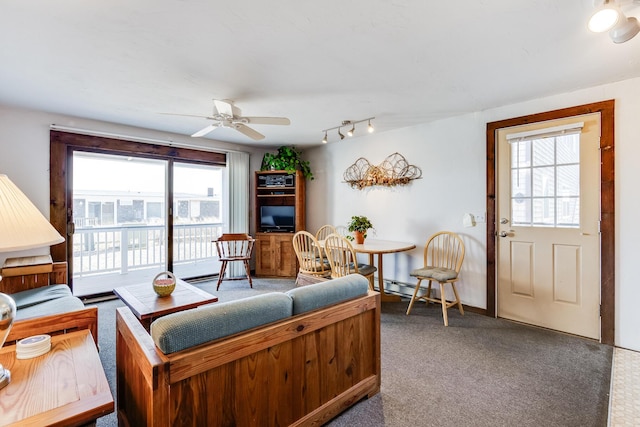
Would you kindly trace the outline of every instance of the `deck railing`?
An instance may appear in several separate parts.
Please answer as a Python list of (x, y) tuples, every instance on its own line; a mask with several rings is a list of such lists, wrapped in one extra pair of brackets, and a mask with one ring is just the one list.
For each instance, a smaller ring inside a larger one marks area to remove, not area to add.
[[(76, 228), (73, 237), (73, 277), (78, 278), (93, 275), (112, 273), (124, 274), (130, 271), (155, 267), (163, 267), (166, 263), (166, 227), (162, 225), (129, 225), (122, 226), (91, 228)], [(188, 264), (216, 257), (215, 247), (211, 242), (222, 234), (223, 223), (174, 225), (173, 243), (174, 247), (173, 264)]]

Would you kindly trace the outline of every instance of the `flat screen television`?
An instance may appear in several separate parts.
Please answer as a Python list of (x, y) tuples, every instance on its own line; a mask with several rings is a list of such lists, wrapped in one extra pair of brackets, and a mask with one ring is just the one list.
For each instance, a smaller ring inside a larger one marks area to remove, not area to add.
[(295, 210), (294, 206), (261, 206), (260, 213), (260, 225), (261, 231), (270, 231), (295, 232)]

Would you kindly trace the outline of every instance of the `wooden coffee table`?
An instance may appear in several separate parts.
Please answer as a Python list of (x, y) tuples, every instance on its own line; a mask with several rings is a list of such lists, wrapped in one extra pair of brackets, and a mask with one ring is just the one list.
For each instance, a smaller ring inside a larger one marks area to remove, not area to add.
[(16, 359), (16, 345), (0, 348), (0, 363), (11, 371), (11, 382), (0, 391), (0, 425), (45, 425), (58, 426), (85, 425), (93, 422), (98, 418), (114, 411), (114, 401), (93, 339), (89, 330), (82, 330), (51, 337), (52, 348), (48, 353), (31, 359)]
[(218, 301), (218, 297), (208, 293), (177, 278), (175, 288), (171, 295), (164, 297), (160, 297), (154, 292), (151, 282), (115, 288), (113, 291), (132, 311), (148, 332), (152, 321), (161, 316), (176, 312), (193, 308)]

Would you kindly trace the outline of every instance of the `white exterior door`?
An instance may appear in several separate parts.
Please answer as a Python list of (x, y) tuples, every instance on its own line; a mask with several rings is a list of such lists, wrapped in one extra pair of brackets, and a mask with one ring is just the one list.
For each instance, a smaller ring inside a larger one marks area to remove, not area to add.
[(599, 252), (600, 186), (600, 114), (592, 114), (577, 117), (498, 130), (498, 200), (497, 209), (498, 289), (497, 312), (500, 317), (595, 339), (600, 339), (600, 256)]

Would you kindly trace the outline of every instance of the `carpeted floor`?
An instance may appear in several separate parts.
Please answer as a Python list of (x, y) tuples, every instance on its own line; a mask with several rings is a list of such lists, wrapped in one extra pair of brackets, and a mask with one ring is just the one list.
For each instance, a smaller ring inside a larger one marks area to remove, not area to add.
[[(405, 313), (407, 301), (396, 303), (383, 303), (381, 321), (382, 363), (382, 392), (370, 399), (362, 401), (332, 421), (329, 426), (564, 426), (606, 426), (610, 384), (612, 348), (589, 340), (471, 313), (461, 316), (457, 310), (449, 309), (450, 327), (443, 327), (440, 306), (419, 304), (408, 317)], [(115, 307), (123, 305), (119, 300), (99, 303), (99, 330), (100, 355), (115, 398), (115, 329)], [(227, 301), (259, 293), (287, 290), (293, 286), (292, 280), (254, 279), (254, 290), (250, 289), (246, 281), (225, 281), (219, 292), (215, 292), (215, 283), (205, 282), (196, 285), (219, 296), (220, 301)], [(97, 426), (117, 426), (115, 413), (98, 420)]]

